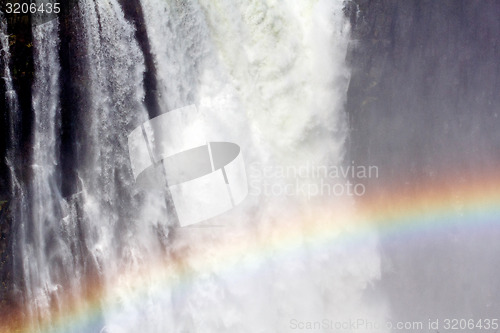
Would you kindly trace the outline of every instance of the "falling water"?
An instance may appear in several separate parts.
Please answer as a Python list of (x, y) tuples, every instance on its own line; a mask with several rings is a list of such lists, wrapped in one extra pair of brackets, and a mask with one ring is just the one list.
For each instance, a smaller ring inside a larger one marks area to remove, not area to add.
[(13, 169), (13, 164), (15, 164), (12, 153), (16, 148), (15, 144), (17, 141), (15, 137), (17, 130), (16, 126), (19, 122), (19, 103), (17, 94), (14, 88), (12, 74), (10, 68), (11, 59), (9, 43), (9, 38), (7, 28), (7, 23), (3, 16), (0, 13), (0, 25), (1, 29), (0, 33), (3, 69), (2, 78), (5, 83), (5, 92), (10, 121), (9, 122), (9, 136), (11, 143), (11, 153), (8, 157), (8, 164), (11, 169), (11, 192), (15, 188), (19, 189), (19, 185), (16, 185), (17, 181)]
[(18, 110), (18, 104), (17, 95), (14, 89), (11, 71), (9, 65), (10, 67), (10, 59), (11, 57), (9, 47), (9, 38), (7, 30), (7, 24), (3, 16), (0, 16), (0, 37), (2, 56), (2, 63), (3, 65), (2, 72), (3, 70), (2, 77), (5, 83), (6, 89), (6, 95), (7, 103), (10, 113), (15, 114)]
[(79, 61), (84, 64), (82, 70), (88, 83), (86, 93), (85, 111), (79, 120), (86, 128), (79, 133), (78, 141), (86, 142), (79, 152), (78, 181), (80, 185), (85, 224), (85, 241), (98, 271), (103, 272), (114, 267), (113, 261), (126, 254), (119, 251), (125, 251), (123, 242), (130, 245), (134, 226), (129, 214), (134, 208), (130, 198), (134, 193), (126, 193), (131, 184), (130, 165), (126, 145), (128, 131), (136, 125), (139, 119), (146, 119), (147, 113), (142, 103), (144, 92), (142, 85), (142, 74), (144, 70), (144, 61), (134, 38), (133, 28), (126, 20), (118, 2), (96, 3), (92, 1), (82, 1), (79, 7), (78, 17), (86, 31), (78, 39), (86, 52)]
[(57, 37), (58, 27), (57, 22), (53, 22), (33, 29), (35, 76), (33, 84), (33, 109), (34, 117), (32, 158), (31, 165), (33, 176), (28, 188), (30, 203), (30, 217), (27, 221), (23, 221), (19, 228), (19, 240), (17, 252), (22, 259), (22, 273), (25, 283), (22, 287), (26, 292), (26, 296), (30, 303), (30, 317), (35, 318), (50, 317), (50, 313), (46, 312), (59, 287), (61, 276), (67, 268), (67, 262), (71, 262), (59, 233), (59, 221), (61, 217), (61, 197), (57, 185), (58, 172), (57, 168), (58, 160), (57, 138), (59, 131), (59, 71), (58, 50), (59, 42)]
[[(384, 314), (384, 306), (363, 301), (363, 291), (380, 276), (376, 239), (372, 233), (354, 252), (339, 245), (329, 252), (311, 248), (302, 237), (292, 258), (265, 258), (253, 266), (234, 273), (201, 268), (199, 261), (210, 262), (214, 245), (243, 236), (251, 242), (271, 242), (279, 238), (277, 227), (306, 229), (309, 223), (338, 224), (340, 233), (349, 233), (350, 225), (336, 220), (333, 210), (342, 210), (347, 216), (354, 210), (350, 199), (321, 197), (311, 201), (306, 195), (286, 196), (251, 195), (242, 207), (218, 219), (219, 228), (173, 230), (162, 200), (149, 193), (141, 192), (134, 186), (127, 149), (127, 134), (147, 119), (143, 75), (147, 67), (133, 27), (117, 0), (103, 1), (81, 0), (69, 17), (78, 29), (74, 42), (79, 51), (73, 60), (79, 63), (77, 74), (83, 98), (74, 122), (76, 194), (63, 198), (60, 184), (63, 174), (59, 162), (61, 122), (59, 44), (59, 24), (57, 20), (33, 28), (35, 71), (33, 87), (33, 146), (31, 150), (32, 177), (27, 187), (29, 195), (29, 214), (16, 216), (18, 227), (16, 249), (21, 285), (17, 286), (25, 294), (26, 316), (32, 321), (31, 330), (42, 333), (41, 321), (55, 329), (57, 315), (63, 316), (66, 307), (87, 308), (99, 314), (78, 326), (58, 326), (60, 332), (283, 332), (290, 328), (290, 320), (318, 320), (333, 315), (339, 320), (353, 318), (377, 318)], [(242, 148), (249, 175), (269, 167), (342, 164), (346, 129), (343, 107), (349, 74), (344, 62), (350, 29), (343, 18), (342, 5), (324, 1), (297, 1), (290, 5), (270, 1), (175, 1), (143, 0), (141, 4), (156, 71), (157, 90), (153, 92), (162, 112), (195, 103), (206, 121), (206, 140), (236, 141)], [(170, 278), (183, 280), (177, 284), (163, 285), (148, 265), (168, 265), (174, 261), (180, 267)], [(263, 180), (278, 185), (285, 180), (270, 176)], [(139, 286), (124, 277), (142, 275)], [(130, 297), (140, 287), (142, 297)], [(303, 183), (316, 183), (316, 179), (302, 179)], [(192, 254), (203, 249), (201, 259)], [(98, 299), (85, 305), (90, 296)]]

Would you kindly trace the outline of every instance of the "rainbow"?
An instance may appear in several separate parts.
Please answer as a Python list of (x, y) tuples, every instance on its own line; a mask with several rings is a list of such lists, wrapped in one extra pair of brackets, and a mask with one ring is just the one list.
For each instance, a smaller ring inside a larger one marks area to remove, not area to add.
[(185, 287), (202, 272), (214, 272), (222, 274), (233, 274), (257, 267), (268, 258), (291, 256), (306, 243), (308, 247), (324, 249), (332, 245), (353, 247), (365, 241), (376, 229), (380, 239), (412, 237), (428, 231), (438, 233), (458, 225), (473, 231), (500, 228), (500, 175), (493, 171), (478, 179), (463, 181), (420, 182), (418, 186), (387, 186), (355, 202), (355, 213), (335, 211), (327, 204), (316, 205), (301, 216), (295, 218), (285, 217), (260, 230), (260, 235), (249, 237), (243, 233), (210, 241), (210, 250), (195, 248), (185, 248), (176, 253), (172, 252), (165, 257), (152, 259), (143, 269), (125, 274), (106, 284), (116, 286), (116, 290), (104, 289), (101, 283), (89, 283), (89, 291), (83, 301), (71, 303), (63, 310), (55, 310), (51, 320), (42, 321), (37, 330), (23, 322), (22, 311), (9, 314), (8, 320), (0, 324), (0, 332), (52, 332), (63, 333), (79, 328), (84, 331), (98, 332), (101, 324), (101, 310), (118, 306), (111, 301), (107, 303), (103, 299), (115, 299), (115, 293), (127, 293), (127, 298), (139, 303), (145, 301), (147, 289), (140, 287), (146, 285), (173, 289)]

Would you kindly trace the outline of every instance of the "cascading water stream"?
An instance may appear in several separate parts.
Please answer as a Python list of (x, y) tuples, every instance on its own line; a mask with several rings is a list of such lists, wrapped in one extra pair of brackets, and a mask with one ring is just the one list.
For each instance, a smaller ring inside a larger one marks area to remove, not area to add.
[(58, 52), (59, 42), (57, 37), (58, 27), (57, 21), (33, 28), (34, 59), (36, 76), (32, 87), (34, 116), (32, 158), (31, 164), (32, 172), (32, 179), (28, 187), (30, 202), (30, 212), (29, 219), (21, 222), (18, 254), (22, 257), (23, 266), (22, 276), (26, 284), (22, 288), (26, 290), (27, 298), (31, 304), (31, 315), (36, 318), (50, 317), (49, 309), (50, 303), (54, 301), (61, 279), (67, 277), (67, 262), (71, 262), (69, 252), (65, 251), (64, 242), (60, 237), (59, 228), (59, 221), (62, 217), (62, 198), (57, 186), (58, 176), (58, 138), (60, 120), (59, 91), (59, 67)]
[(142, 85), (142, 74), (144, 70), (144, 63), (131, 26), (125, 19), (118, 2), (112, 1), (106, 4), (89, 1), (81, 1), (78, 16), (85, 31), (78, 41), (87, 52), (80, 60), (84, 63), (83, 71), (89, 83), (86, 92), (87, 103), (85, 112), (80, 120), (87, 128), (80, 133), (78, 140), (88, 143), (80, 150), (78, 173), (82, 193), (86, 224), (86, 238), (87, 246), (96, 263), (108, 263), (98, 269), (104, 271), (109, 269), (113, 261), (122, 255), (122, 240), (128, 244), (129, 233), (134, 231), (132, 221), (126, 222), (132, 217), (128, 215), (134, 208), (130, 198), (134, 194), (126, 192), (131, 183), (129, 160), (126, 148), (127, 132), (141, 120), (147, 119), (147, 113), (142, 103), (144, 92)]
[(6, 91), (6, 96), (8, 108), (11, 114), (15, 115), (17, 112), (19, 107), (18, 104), (18, 98), (16, 92), (14, 88), (12, 76), (10, 68), (10, 63), (11, 57), (9, 47), (9, 38), (7, 28), (7, 23), (3, 16), (0, 13), (0, 41), (1, 45), (3, 70), (2, 77), (5, 83)]
[(4, 17), (0, 13), (0, 33), (2, 56), (3, 71), (2, 75), (5, 85), (5, 90), (9, 119), (9, 136), (11, 147), (10, 152), (7, 157), (7, 163), (11, 171), (10, 187), (12, 192), (21, 190), (18, 183), (13, 164), (15, 164), (13, 153), (17, 147), (17, 140), (16, 135), (18, 131), (19, 117), (19, 102), (17, 94), (14, 88), (12, 74), (10, 69), (11, 61), (7, 23)]
[[(57, 20), (33, 28), (35, 75), (33, 86), (33, 144), (31, 148), (32, 176), (27, 186), (30, 204), (26, 215), (15, 217), (19, 224), (15, 250), (26, 304), (33, 332), (281, 332), (287, 330), (291, 319), (317, 320), (334, 313), (337, 318), (377, 318), (384, 314), (384, 306), (368, 306), (361, 301), (364, 288), (380, 276), (376, 237), (369, 232), (363, 245), (352, 251), (339, 245), (328, 251), (314, 248), (299, 231), (292, 257), (266, 255), (255, 263), (248, 257), (254, 243), (263, 244), (279, 242), (281, 230), (298, 230), (305, 233), (312, 225), (324, 227), (335, 224), (341, 236), (352, 228), (333, 213), (337, 210), (348, 216), (353, 210), (352, 200), (321, 196), (311, 201), (307, 195), (252, 193), (243, 207), (217, 219), (223, 228), (187, 229), (172, 231), (162, 198), (135, 189), (127, 148), (127, 134), (149, 118), (144, 103), (144, 56), (135, 37), (133, 25), (126, 19), (119, 1), (80, 0), (69, 17), (79, 29), (73, 41), (79, 50), (73, 60), (79, 65), (77, 74), (82, 101), (75, 123), (77, 193), (67, 199), (61, 195), (59, 158), (61, 122), (59, 43), (59, 24)], [(290, 5), (268, 1), (180, 1), (140, 0), (157, 75), (156, 97), (163, 112), (195, 103), (206, 121), (205, 136), (208, 141), (233, 141), (241, 146), (250, 179), (267, 168), (341, 165), (347, 126), (342, 111), (349, 75), (345, 62), (349, 29), (342, 14), (342, 5), (323, 1), (298, 1)], [(218, 246), (242, 238), (242, 261), (250, 260), (248, 266), (229, 271), (216, 262)], [(77, 324), (58, 321), (65, 315), (65, 308), (89, 310)], [(282, 186), (288, 179), (265, 175), (261, 181)], [(319, 179), (308, 178), (299, 180), (304, 184), (317, 184)]]

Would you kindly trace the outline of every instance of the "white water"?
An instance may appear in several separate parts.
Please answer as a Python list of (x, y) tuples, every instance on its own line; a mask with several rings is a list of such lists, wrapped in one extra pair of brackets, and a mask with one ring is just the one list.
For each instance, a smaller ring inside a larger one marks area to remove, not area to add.
[[(194, 102), (205, 115), (209, 140), (231, 140), (241, 145), (248, 169), (280, 165), (336, 165), (342, 162), (346, 125), (342, 110), (348, 79), (348, 71), (344, 64), (349, 28), (343, 19), (341, 3), (333, 4), (329, 1), (284, 3), (269, 1), (211, 1), (172, 3), (158, 0), (142, 2), (151, 43), (161, 83), (159, 92), (168, 108), (178, 107)], [(181, 290), (166, 290), (149, 304), (152, 314), (163, 313), (165, 320), (151, 315), (145, 323), (143, 317), (130, 315), (135, 312), (129, 309), (126, 325), (120, 324), (122, 317), (113, 322), (113, 327), (129, 332), (129, 327), (143, 328), (152, 332), (281, 332), (290, 330), (290, 319), (305, 320), (375, 318), (382, 321), (385, 309), (382, 303), (375, 301), (372, 308), (362, 297), (366, 287), (379, 276), (379, 258), (374, 239), (368, 239), (354, 250), (338, 248), (331, 252), (311, 251), (304, 245), (297, 244), (299, 249), (292, 258), (268, 258), (252, 271), (241, 272), (236, 279), (233, 275), (205, 274)], [(189, 253), (189, 249), (210, 244), (223, 236), (229, 238), (243, 234), (258, 239), (281, 241), (273, 228), (277, 221), (294, 218), (296, 223), (308, 224), (306, 216), (320, 208), (303, 197), (277, 197), (249, 197), (245, 211), (241, 209), (240, 214), (218, 220), (232, 226), (223, 230), (182, 232), (175, 240), (172, 252), (181, 247), (183, 253)], [(336, 209), (350, 210), (350, 204), (342, 199), (320, 198), (321, 205), (327, 203)], [(186, 255), (186, 265), (195, 270), (195, 266)]]
[[(12, 143), (16, 142), (15, 136), (17, 132), (15, 125), (18, 121), (19, 103), (18, 97), (14, 87), (12, 75), (10, 68), (11, 56), (10, 54), (9, 39), (7, 28), (7, 23), (3, 16), (0, 13), (0, 43), (3, 57), (2, 58), (3, 67), (2, 70), (2, 78), (5, 82), (7, 106), (8, 106), (9, 110), (10, 123), (9, 134)], [(7, 163), (13, 176), (11, 178), (11, 186), (14, 192), (14, 188), (19, 189), (19, 187), (16, 183), (16, 179), (12, 164), (14, 164), (12, 154), (7, 155)], [(14, 150), (16, 147), (12, 147)]]
[(3, 66), (2, 71), (2, 79), (4, 80), (6, 88), (6, 96), (8, 103), (9, 111), (14, 112), (18, 111), (18, 103), (16, 91), (14, 89), (11, 71), (9, 65), (10, 65), (11, 55), (10, 56), (9, 38), (7, 30), (7, 25), (6, 21), (0, 13), (0, 43), (2, 54), (2, 62)]
[(57, 292), (61, 275), (65, 275), (72, 261), (71, 256), (59, 234), (59, 221), (61, 217), (61, 197), (57, 187), (57, 178), (58, 150), (57, 139), (59, 132), (59, 73), (60, 69), (58, 54), (58, 25), (56, 21), (33, 29), (34, 61), (36, 74), (32, 90), (33, 94), (32, 107), (34, 115), (32, 165), (33, 178), (28, 189), (30, 194), (31, 218), (31, 223), (23, 223), (20, 229), (21, 242), (18, 253), (23, 259), (23, 275), (28, 299), (35, 300), (31, 304), (32, 315), (39, 316), (51, 316), (46, 311), (53, 297), (57, 297)]
[[(364, 291), (380, 276), (379, 259), (374, 236), (352, 248), (309, 249), (306, 244), (297, 244), (293, 256), (263, 258), (257, 267), (232, 274), (205, 272), (180, 288), (155, 284), (140, 286), (117, 283), (116, 276), (134, 274), (152, 257), (165, 255), (165, 261), (186, 253), (184, 267), (196, 272), (197, 266), (190, 261), (189, 252), (199, 247), (206, 248), (206, 261), (210, 260), (210, 244), (234, 236), (279, 242), (280, 236), (274, 228), (279, 221), (290, 220), (291, 227), (305, 228), (309, 217), (328, 205), (333, 209), (352, 210), (352, 202), (339, 198), (320, 198), (312, 202), (303, 196), (250, 196), (243, 207), (217, 220), (224, 228), (182, 230), (169, 239), (163, 201), (150, 194), (141, 194), (133, 187), (126, 145), (128, 132), (147, 118), (142, 81), (144, 62), (131, 25), (127, 22), (117, 1), (82, 0), (75, 15), (82, 26), (77, 42), (84, 53), (80, 60), (88, 87), (87, 108), (78, 122), (86, 126), (79, 131), (78, 172), (80, 193), (67, 202), (63, 200), (56, 185), (59, 114), (59, 79), (57, 22), (34, 28), (36, 77), (33, 89), (33, 108), (35, 112), (33, 163), (34, 176), (30, 184), (31, 216), (20, 237), (27, 297), (33, 316), (46, 313), (50, 302), (57, 302), (59, 293), (72, 293), (75, 303), (85, 292), (80, 285), (82, 276), (94, 274), (113, 298), (102, 298), (103, 314), (95, 329), (105, 332), (281, 332), (290, 330), (290, 320), (308, 321), (325, 319), (346, 320), (364, 318), (382, 318), (385, 307), (377, 300), (366, 301)], [(343, 18), (341, 2), (319, 1), (181, 1), (143, 0), (142, 4), (157, 72), (159, 100), (164, 111), (195, 103), (206, 118), (207, 139), (240, 143), (248, 169), (284, 165), (339, 165), (343, 157), (346, 124), (342, 109), (349, 76), (344, 62), (349, 30)], [(129, 291), (139, 287), (146, 290), (146, 300), (131, 299)], [(320, 216), (327, 224), (334, 214), (326, 213)], [(340, 231), (351, 227), (339, 220)]]

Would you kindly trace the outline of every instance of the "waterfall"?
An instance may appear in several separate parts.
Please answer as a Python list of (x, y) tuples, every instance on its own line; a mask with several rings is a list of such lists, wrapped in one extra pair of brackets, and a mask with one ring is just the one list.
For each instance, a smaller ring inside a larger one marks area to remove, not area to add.
[[(186, 1), (182, 2), (142, 1), (152, 51), (156, 61), (159, 83), (158, 92), (164, 106), (172, 108), (195, 102), (206, 117), (208, 137), (214, 140), (229, 140), (241, 144), (249, 170), (291, 165), (299, 168), (308, 163), (312, 165), (340, 165), (343, 156), (346, 125), (342, 110), (349, 77), (344, 61), (347, 47), (349, 28), (343, 19), (342, 5), (325, 2), (297, 2), (291, 5), (262, 1)], [(271, 259), (261, 264), (257, 270), (237, 279), (212, 273), (192, 282), (182, 290), (163, 291), (156, 303), (152, 302), (153, 314), (173, 306), (167, 313), (173, 323), (158, 322), (158, 318), (148, 317), (147, 326), (151, 331), (202, 331), (207, 332), (244, 331), (286, 331), (291, 318), (314, 320), (335, 314), (336, 318), (376, 317), (384, 311), (382, 306), (373, 312), (358, 300), (366, 286), (379, 276), (379, 258), (374, 237), (369, 237), (361, 250), (346, 257), (345, 249), (337, 248), (335, 254), (318, 253), (303, 247), (293, 259)], [(302, 211), (320, 209), (305, 198), (277, 197), (251, 198), (247, 214), (230, 223), (238, 227), (212, 231), (181, 233), (174, 241), (173, 248), (181, 247), (187, 269), (196, 270), (197, 263), (190, 259), (189, 252), (216, 242), (220, 238), (237, 238), (239, 233), (248, 233), (254, 240), (280, 238), (273, 231), (282, 219), (293, 219), (294, 214), (302, 215), (302, 228), (310, 222)], [(349, 210), (350, 204), (340, 199), (331, 201), (332, 209)], [(142, 327), (142, 317), (127, 316), (127, 325)], [(336, 218), (323, 216), (326, 225)], [(279, 184), (280, 179), (267, 179), (268, 183)], [(264, 315), (260, 309), (264, 303), (268, 310)], [(343, 281), (353, 273), (350, 283)], [(223, 305), (215, 301), (219, 298), (224, 299)], [(307, 184), (318, 180), (306, 179)]]
[(0, 33), (3, 69), (2, 78), (5, 83), (5, 91), (9, 117), (9, 135), (11, 146), (10, 153), (7, 158), (8, 162), (7, 163), (11, 171), (11, 192), (14, 192), (14, 188), (20, 189), (19, 188), (13, 168), (13, 164), (15, 164), (14, 157), (12, 154), (16, 148), (15, 144), (17, 141), (15, 136), (18, 130), (16, 127), (19, 121), (19, 103), (17, 94), (14, 88), (12, 74), (10, 68), (11, 59), (9, 43), (9, 38), (7, 28), (7, 23), (3, 15), (0, 15), (0, 26), (1, 30)]
[[(144, 94), (142, 84), (143, 62), (130, 25), (124, 18), (120, 5), (116, 2), (107, 4), (81, 1), (78, 11), (72, 14), (85, 30), (78, 37), (79, 47), (87, 49), (80, 61), (85, 72), (87, 106), (80, 119), (74, 119), (78, 132), (78, 157), (80, 165), (77, 171), (79, 193), (64, 199), (61, 193), (60, 145), (61, 125), (59, 43), (59, 25), (57, 20), (33, 27), (34, 69), (35, 75), (32, 87), (32, 106), (34, 117), (32, 128), (32, 146), (29, 151), (31, 177), (26, 185), (18, 184), (16, 188), (18, 209), (13, 213), (16, 225), (16, 237), (13, 251), (16, 287), (23, 298), (24, 315), (31, 323), (24, 324), (34, 331), (42, 331), (42, 323), (53, 323), (52, 319), (69, 306), (79, 303), (93, 286), (85, 280), (102, 279), (113, 274), (113, 263), (121, 256), (128, 256), (118, 238), (122, 238), (132, 247), (126, 238), (131, 236), (122, 215), (133, 206), (122, 194), (131, 195), (120, 191), (120, 186), (127, 181), (126, 171), (130, 168), (125, 148), (127, 129), (135, 124), (134, 119), (146, 118), (147, 113), (141, 103)], [(8, 65), (5, 66), (8, 94), (13, 127), (18, 124), (18, 111)], [(17, 129), (13, 128), (12, 142), (16, 142)], [(17, 173), (15, 162), (11, 165), (13, 176)], [(19, 155), (19, 149), (12, 145), (11, 151)], [(8, 64), (8, 53), (4, 52), (5, 63)], [(2, 47), (8, 40), (2, 35)], [(84, 123), (85, 129), (80, 132), (78, 127)]]
[[(86, 52), (79, 61), (83, 63), (82, 75), (87, 81), (85, 110), (78, 121), (86, 128), (79, 133), (78, 141), (87, 143), (79, 151), (78, 159), (80, 164), (77, 169), (85, 218), (85, 241), (99, 271), (103, 273), (122, 253), (122, 241), (128, 244), (134, 227), (129, 214), (134, 208), (131, 199), (132, 193), (127, 193), (133, 179), (130, 174), (130, 164), (126, 147), (128, 133), (139, 121), (147, 119), (147, 112), (142, 103), (144, 92), (142, 85), (142, 75), (144, 71), (144, 61), (134, 36), (133, 28), (126, 20), (118, 2), (96, 3), (92, 1), (81, 1), (78, 16), (85, 31), (79, 38), (79, 42)], [(108, 264), (103, 267), (102, 263)]]
[(68, 257), (70, 253), (65, 251), (59, 230), (59, 221), (61, 217), (61, 196), (57, 186), (58, 172), (57, 166), (58, 162), (59, 107), (59, 66), (58, 53), (59, 41), (57, 37), (58, 26), (56, 21), (33, 29), (34, 59), (36, 73), (32, 88), (34, 121), (33, 128), (33, 142), (31, 162), (32, 179), (28, 186), (30, 213), (29, 218), (20, 225), (19, 235), (18, 252), (22, 258), (23, 276), (25, 283), (26, 296), (32, 306), (31, 316), (35, 318), (50, 316), (48, 309), (52, 300), (58, 289), (61, 277), (68, 268), (67, 263), (72, 261)]
[[(72, 59), (79, 99), (72, 119), (76, 193), (64, 198), (60, 182), (65, 175), (60, 165), (62, 112), (61, 68), (59, 56), (61, 23), (57, 20), (33, 27), (35, 78), (33, 84), (33, 145), (30, 150), (32, 176), (26, 186), (26, 208), (15, 217), (18, 228), (15, 251), (19, 285), (32, 331), (83, 332), (281, 332), (289, 330), (291, 320), (319, 320), (334, 315), (339, 321), (354, 318), (377, 318), (384, 314), (383, 306), (365, 304), (361, 298), (366, 287), (380, 276), (376, 237), (371, 233), (364, 244), (354, 251), (337, 244), (327, 251), (310, 246), (304, 235), (300, 235), (291, 257), (265, 257), (235, 273), (209, 268), (220, 244), (246, 239), (242, 246), (250, 251), (253, 245), (279, 242), (279, 230), (306, 230), (313, 225), (324, 228), (338, 224), (339, 238), (351, 231), (347, 220), (339, 219), (354, 213), (352, 199), (318, 195), (314, 201), (307, 195), (251, 195), (243, 206), (216, 220), (222, 227), (174, 230), (161, 197), (135, 188), (127, 147), (127, 134), (148, 119), (144, 88), (145, 56), (136, 38), (134, 25), (128, 20), (118, 0), (99, 1), (81, 0), (67, 19), (74, 23), (72, 46), (78, 49)], [(270, 1), (182, 1), (140, 0), (156, 74), (157, 88), (153, 93), (162, 112), (195, 103), (206, 123), (205, 134), (208, 141), (230, 141), (240, 144), (249, 174), (281, 166), (304, 167), (338, 166), (342, 164), (347, 128), (343, 109), (349, 76), (345, 60), (350, 29), (343, 16), (342, 5), (324, 1), (297, 1), (292, 4)], [(68, 308), (89, 310), (77, 327), (59, 320)], [(281, 187), (289, 180), (274, 176), (265, 176), (260, 180)], [(301, 185), (317, 184), (318, 179), (300, 179)], [(166, 276), (157, 268), (173, 266)], [(16, 113), (15, 103), (10, 105), (12, 114)]]

